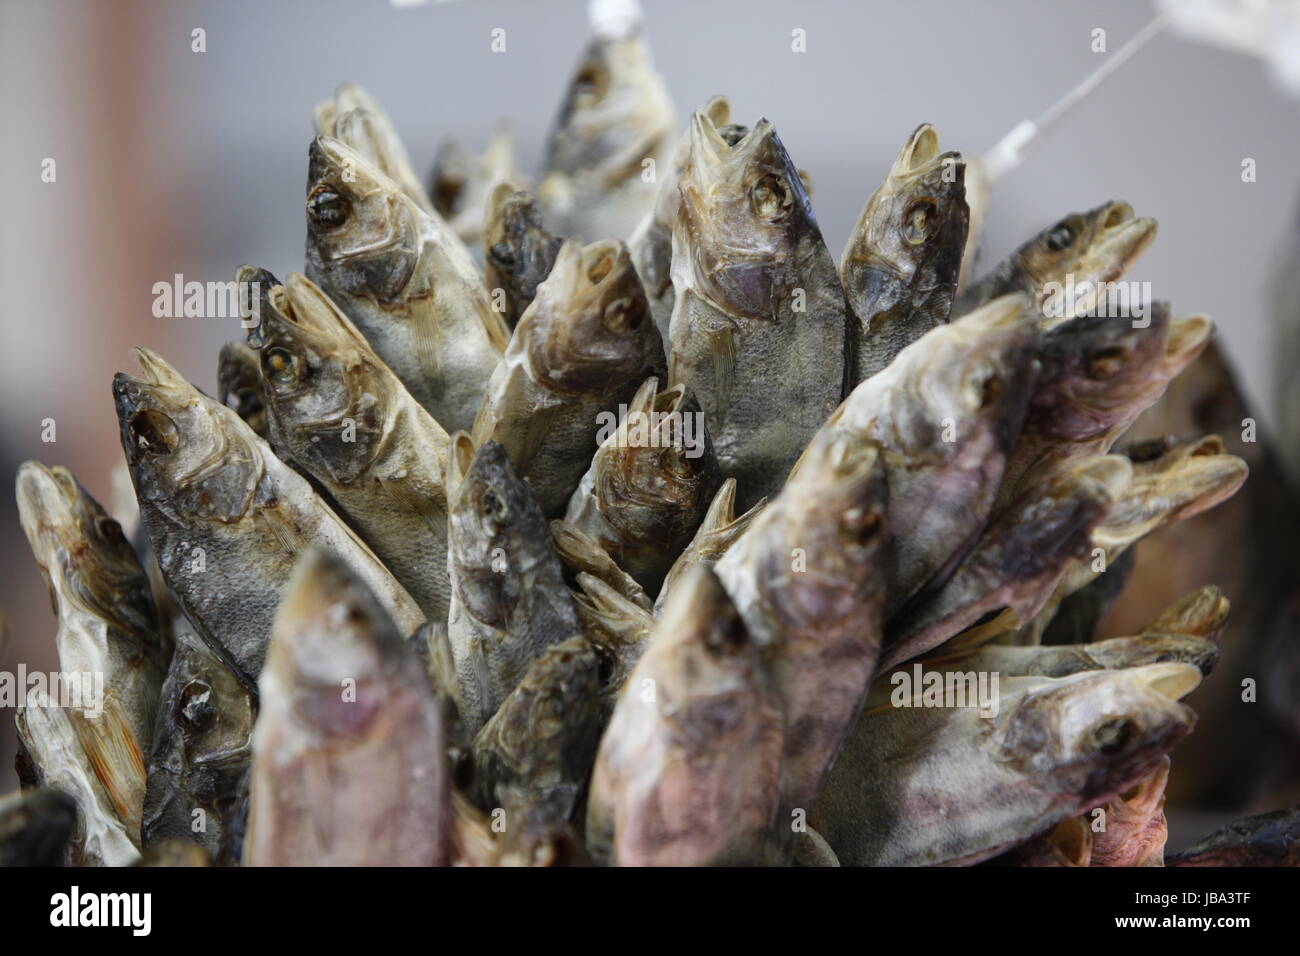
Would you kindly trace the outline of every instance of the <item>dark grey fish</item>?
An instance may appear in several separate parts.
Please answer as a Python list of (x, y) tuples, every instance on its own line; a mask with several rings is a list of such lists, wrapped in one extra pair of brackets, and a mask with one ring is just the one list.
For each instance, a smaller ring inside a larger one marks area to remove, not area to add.
[(0, 798), (0, 867), (56, 867), (64, 864), (77, 823), (77, 805), (74, 799), (58, 789), (42, 788), (15, 792)]
[(1263, 813), (1236, 821), (1218, 830), (1187, 848), (1166, 858), (1165, 865), (1173, 867), (1242, 866), (1256, 867), (1267, 866), (1300, 867), (1300, 805), (1286, 809)]
[(527, 484), (517, 474), (504, 448), (492, 440), (473, 451), (467, 437), (460, 433), (454, 436), (447, 477), (451, 506), (449, 524), (449, 567), (452, 589), (448, 634), (456, 666), (460, 720), (471, 734), (477, 733), (499, 708), (530, 667), (552, 645), (582, 634), (551, 540), (550, 528)]
[(218, 399), (233, 410), (264, 440), (270, 438), (258, 367), (258, 352), (244, 341), (231, 341), (222, 346), (219, 357), (218, 376)]
[(239, 805), (240, 782), (251, 760), (250, 739), (256, 713), (256, 703), (240, 678), (195, 635), (180, 632), (163, 687), (156, 726), (148, 761), (148, 774), (143, 813), (142, 841), (145, 849), (167, 840), (184, 839), (202, 846), (213, 859), (219, 857), (224, 838)]
[(528, 192), (515, 189), (512, 184), (502, 183), (495, 188), (489, 198), (483, 234), (485, 284), (493, 298), (493, 307), (500, 309), (508, 326), (513, 329), (536, 296), (537, 288), (549, 276), (564, 239), (547, 231), (542, 225), (541, 214), (535, 200)]
[(965, 197), (965, 164), (959, 152), (940, 153), (938, 132), (929, 124), (920, 125), (903, 146), (883, 184), (867, 200), (840, 259), (839, 271), (848, 303), (857, 321), (850, 323), (854, 362), (852, 386), (885, 368), (901, 350), (935, 326), (948, 322), (969, 227), (969, 212)]
[(690, 157), (680, 181), (681, 205), (674, 227), (672, 277), (676, 298), (671, 322), (670, 384), (684, 383), (701, 403), (724, 477), (738, 478), (741, 508), (776, 492), (810, 438), (841, 401), (846, 386), (847, 307), (834, 263), (824, 242), (799, 174), (771, 124), (762, 119), (745, 137), (731, 146), (706, 113), (697, 112), (692, 119)]

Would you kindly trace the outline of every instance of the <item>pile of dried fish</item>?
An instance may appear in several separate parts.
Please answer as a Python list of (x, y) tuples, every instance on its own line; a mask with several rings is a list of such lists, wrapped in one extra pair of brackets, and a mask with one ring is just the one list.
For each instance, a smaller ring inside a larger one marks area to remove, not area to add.
[[(24, 792), (0, 801), (0, 863), (565, 865), (852, 864), (1163, 865), (1169, 752), (1197, 720), (1183, 699), (1215, 665), (1228, 602), (1213, 586), (1187, 594), (1128, 636), (1095, 642), (1107, 573), (1143, 535), (1219, 504), (1245, 481), (1247, 466), (1211, 434), (1125, 446), (1124, 433), (1211, 341), (1211, 322), (1152, 303), (1143, 318), (1107, 314), (1095, 296), (1056, 309), (1053, 288), (1115, 281), (1151, 241), (1156, 225), (1117, 201), (1062, 218), (964, 289), (972, 242), (965, 161), (924, 124), (907, 139), (883, 184), (868, 198), (838, 266), (819, 231), (806, 181), (768, 120), (739, 125), (722, 96), (705, 103), (680, 132), (635, 17), (606, 2), (566, 98), (533, 194), (502, 132), (480, 157), (452, 143), (441, 149), (428, 193), (379, 103), (352, 85), (318, 107), (308, 156), (306, 270), (285, 277), (241, 267), (249, 338), (222, 349), (216, 400), (141, 347), (139, 376), (119, 374), (112, 385), (134, 496), (111, 519), (65, 469), (28, 462), (17, 476), (22, 521), (55, 606), (62, 671), (103, 675), (93, 708), (30, 695), (18, 715)], [(1293, 814), (1220, 832), (1180, 864), (1297, 859)], [(1073, 642), (1044, 643), (1045, 633), (1068, 626)]]

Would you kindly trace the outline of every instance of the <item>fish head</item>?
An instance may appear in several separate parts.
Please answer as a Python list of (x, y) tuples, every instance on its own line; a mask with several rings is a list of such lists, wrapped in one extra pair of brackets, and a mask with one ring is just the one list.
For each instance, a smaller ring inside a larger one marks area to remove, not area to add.
[(1213, 640), (1217, 638), (1226, 622), (1230, 608), (1230, 603), (1219, 587), (1206, 586), (1186, 595), (1167, 608), (1153, 621), (1145, 627), (1143, 631), (1193, 635)]
[(298, 273), (290, 273), (284, 285), (271, 288), (256, 335), (260, 381), (273, 429), (294, 458), (321, 466), (343, 484), (353, 480), (375, 458), (385, 435), (385, 413), (392, 403), (376, 400), (397, 388), (392, 373), (374, 353), (362, 334), (317, 285)]
[(266, 411), (260, 384), (258, 351), (245, 342), (231, 341), (222, 346), (219, 356), (218, 369), (218, 397), (221, 402), (232, 409), (256, 432), (263, 437), (267, 434)]
[(724, 752), (730, 747), (749, 738), (759, 714), (758, 703), (766, 698), (767, 691), (756, 645), (743, 620), (711, 567), (696, 564), (676, 581), (633, 680), (639, 675), (655, 680), (657, 712), (691, 751)]
[(354, 149), (328, 136), (318, 136), (309, 147), (309, 170), (306, 205), (307, 221), (306, 257), (308, 273), (316, 278), (327, 277), (330, 287), (367, 300), (385, 302), (398, 298), (409, 282), (418, 262), (423, 213), (395, 182)]
[(485, 277), (489, 290), (500, 286), (532, 297), (538, 284), (546, 278), (562, 240), (545, 231), (536, 200), (526, 191), (516, 189), (512, 184), (502, 182), (495, 187), (489, 199), (484, 231)]
[[(523, 577), (551, 551), (550, 530), (527, 484), (519, 477), (502, 445), (488, 440), (478, 448), (459, 479), (449, 513), (449, 558), (461, 582), (460, 596), (477, 620), (503, 628), (522, 596)], [(453, 440), (451, 455), (458, 459), (462, 442)]]
[(1168, 303), (1152, 303), (1146, 323), (1139, 325), (1129, 319), (1099, 315), (1078, 316), (1046, 332), (1039, 351), (1041, 370), (1030, 404), (1027, 426), (1047, 438), (1077, 442), (1096, 437), (1122, 421), (1129, 420), (1156, 400), (1170, 379), (1194, 360), (1208, 341), (1213, 326), (1202, 315), (1171, 320)]
[(915, 277), (918, 289), (938, 283), (940, 274), (953, 273), (959, 267), (968, 229), (969, 213), (965, 196), (965, 162), (958, 152), (940, 153), (938, 133), (931, 124), (923, 124), (914, 131), (900, 151), (884, 183), (870, 197), (859, 220), (845, 260), (869, 268), (867, 296), (875, 300), (883, 290), (871, 288), (870, 282), (896, 281), (912, 285)]
[(151, 506), (182, 526), (209, 520), (234, 523), (250, 509), (263, 472), (264, 444), (233, 411), (203, 395), (157, 354), (140, 346), (135, 350), (145, 376), (139, 379), (118, 372), (112, 383), (123, 446), (141, 508)]
[(313, 547), (299, 561), (274, 620), (260, 686), (265, 700), (281, 695), (303, 722), (327, 738), (348, 739), (362, 735), (405, 675), (408, 666), (414, 659), (375, 596), (340, 557)]
[[(1021, 295), (1005, 295), (949, 324), (936, 327), (904, 350), (895, 361), (904, 387), (891, 408), (892, 429), (885, 440), (918, 462), (938, 457), (946, 461), (965, 455), (985, 460), (991, 455), (1005, 453), (1018, 435), (1030, 389), (1038, 370), (1035, 360), (1038, 334), (1030, 315), (1028, 299)], [(870, 379), (858, 386), (863, 400), (870, 404)], [(852, 395), (845, 404), (854, 405)]]
[(662, 338), (651, 316), (646, 296), (624, 242), (611, 239), (583, 245), (571, 240), (562, 245), (547, 279), (538, 287), (535, 299), (520, 321), (516, 335), (526, 342), (533, 371), (548, 389), (563, 394), (605, 394), (619, 384), (651, 374), (667, 380)]
[(1219, 656), (1218, 646), (1212, 641), (1202, 637), (1186, 634), (1147, 632), (1140, 635), (1110, 639), (1086, 645), (1087, 654), (1107, 669), (1118, 669), (1158, 663), (1180, 662), (1195, 665), (1202, 675), (1208, 676), (1218, 662)]
[(656, 378), (645, 381), (628, 406), (628, 414), (614, 435), (598, 449), (594, 462), (594, 492), (599, 502), (612, 504), (620, 511), (634, 511), (644, 520), (636, 526), (658, 526), (669, 536), (692, 533), (712, 495), (721, 482), (721, 474), (705, 429), (702, 409), (683, 384), (658, 392)]
[(1016, 262), (1036, 292), (1040, 294), (1049, 282), (1065, 283), (1068, 276), (1073, 276), (1075, 284), (1113, 281), (1120, 276), (1153, 240), (1157, 228), (1155, 220), (1147, 217), (1136, 218), (1130, 205), (1121, 201), (1110, 201), (1088, 212), (1071, 214), (1041, 232), (1017, 251)]
[(687, 247), (688, 286), (725, 312), (739, 316), (774, 319), (797, 281), (797, 250), (809, 230), (819, 234), (803, 181), (771, 124), (763, 118), (739, 140), (730, 144), (708, 115), (697, 110), (692, 119), (690, 156), (679, 181), (681, 205), (674, 236)]
[(1152, 771), (1159, 761), (1195, 724), (1195, 712), (1178, 701), (1198, 685), (1202, 673), (1192, 663), (1156, 663), (1115, 671), (1088, 671), (1062, 678), (1013, 678), (1005, 682), (1013, 693), (1017, 685), (1027, 688), (1009, 709), (1003, 706), (999, 741), (1000, 757), (1010, 766), (1044, 786), (1086, 800), (1103, 799), (1124, 790)]
[(148, 580), (119, 523), (108, 515), (66, 468), (27, 461), (18, 470), (16, 489), (19, 519), (50, 595), (52, 607), (60, 618), (71, 609), (60, 609), (60, 597), (95, 616), (115, 622), (130, 634), (149, 634), (157, 632), (157, 617)]

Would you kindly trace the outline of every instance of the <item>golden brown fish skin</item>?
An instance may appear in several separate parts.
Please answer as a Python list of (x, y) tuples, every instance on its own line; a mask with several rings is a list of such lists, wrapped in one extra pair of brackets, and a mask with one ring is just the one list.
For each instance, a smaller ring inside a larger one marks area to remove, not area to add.
[(449, 567), (453, 591), (448, 632), (457, 672), (459, 716), (468, 733), (476, 734), (504, 702), (531, 666), (549, 647), (582, 633), (551, 539), (551, 532), (527, 483), (518, 476), (503, 447), (491, 440), (473, 451), (464, 433), (454, 436), (449, 472), (459, 473), (448, 481), (452, 493), (449, 523)]
[(475, 446), (490, 440), (500, 443), (531, 487), (547, 517), (560, 517), (595, 452), (601, 412), (616, 412), (620, 405), (629, 402), (646, 377), (666, 380), (663, 344), (650, 317), (644, 294), (623, 242), (607, 239), (584, 246), (568, 241), (561, 249), (552, 270), (517, 327), (504, 356), (492, 374), (472, 431)]
[(739, 539), (768, 504), (767, 499), (758, 500), (746, 513), (735, 516), (736, 480), (728, 477), (710, 502), (709, 508), (690, 542), (674, 562), (660, 589), (653, 608), (656, 615), (660, 614), (672, 587), (695, 565), (713, 566), (734, 542)]
[(646, 179), (644, 160), (654, 160), (657, 167), (667, 166), (675, 121), (674, 111), (664, 80), (655, 69), (638, 20), (622, 29), (598, 27), (579, 60), (546, 145), (543, 178), (537, 189), (550, 230), (588, 242), (605, 237), (627, 238), (654, 202), (657, 187), (653, 177)]
[(438, 150), (430, 176), (429, 194), (437, 211), (465, 243), (476, 247), (483, 242), (492, 204), (489, 200), (496, 190), (503, 187), (510, 191), (521, 189), (524, 179), (517, 170), (513, 138), (510, 128), (503, 124), (495, 132), (481, 156), (473, 155), (454, 140), (445, 140)]
[(891, 616), (926, 585), (937, 586), (974, 545), (990, 516), (1037, 369), (1034, 356), (1038, 335), (1023, 296), (1011, 296), (995, 301), (953, 323), (937, 327), (903, 350), (888, 368), (857, 386), (821, 429), (822, 433), (844, 434), (879, 444), (883, 448), (889, 492), (888, 519), (894, 538), (886, 609)]
[(74, 799), (61, 791), (53, 788), (23, 789), (0, 797), (0, 867), (27, 867), (31, 866), (54, 867), (64, 865), (77, 822), (77, 805)]
[[(966, 286), (952, 306), (951, 315), (960, 316), (997, 297), (1015, 292), (1026, 293), (1039, 307), (1050, 292), (1044, 288), (1051, 282), (1066, 285), (1068, 275), (1073, 277), (1076, 289), (1086, 283), (1112, 282), (1121, 276), (1155, 238), (1156, 221), (1147, 217), (1135, 218), (1131, 207), (1123, 201), (1110, 201), (1085, 213), (1072, 213), (1033, 237), (982, 278)], [(1085, 311), (1091, 303), (1085, 298), (1078, 300), (1076, 311)]]
[(920, 125), (903, 146), (883, 184), (872, 194), (861, 212), (840, 259), (839, 272), (847, 299), (856, 321), (849, 323), (854, 361), (851, 385), (855, 385), (886, 367), (901, 350), (935, 326), (948, 322), (969, 227), (969, 212), (965, 197), (965, 164), (959, 152), (940, 153), (938, 132), (929, 124)]
[(1021, 491), (1014, 502), (993, 514), (979, 541), (939, 589), (920, 593), (888, 624), (880, 668), (887, 669), (929, 650), (994, 611), (1009, 607), (1020, 620), (1029, 620), (1048, 601), (1070, 561), (1086, 552), (1092, 530), (1102, 522), (1133, 474), (1129, 459), (1116, 455), (1090, 458)]
[(317, 496), (303, 477), (279, 459), (234, 412), (200, 393), (157, 355), (145, 349), (136, 350), (147, 378), (141, 380), (119, 373), (113, 381), (123, 446), (141, 507), (141, 515), (166, 580), (204, 641), (242, 676), (251, 689), (263, 661), (273, 616), (300, 552), (311, 542), (343, 556), (377, 594), (403, 630), (412, 631), (425, 620), (417, 605), (368, 548)]
[(446, 621), (450, 601), (450, 582), (443, 557), (447, 550), (447, 495), (443, 482), (449, 438), (439, 423), (415, 401), (358, 330), (316, 284), (296, 273), (271, 290), (255, 335), (259, 350), (259, 370), (270, 422), (272, 447), (286, 460), (298, 466), (318, 483), (430, 620)]
[[(1178, 701), (1201, 679), (1194, 666), (1170, 663), (1122, 670), (1088, 672), (1057, 679), (1040, 677), (1002, 679), (996, 715), (984, 717), (978, 706), (894, 706), (892, 702), (864, 711), (835, 765), (810, 821), (831, 845), (843, 865), (967, 865), (983, 861), (1110, 798), (1139, 782), (1195, 724), (1195, 713)], [(879, 695), (912, 697), (904, 687), (872, 687), (872, 700)]]
[(603, 718), (599, 692), (600, 659), (586, 639), (578, 636), (550, 646), (532, 663), (522, 679), (475, 738), (473, 748), (479, 805), (486, 808), (505, 808), (508, 817), (526, 813), (535, 825), (542, 822), (553, 825), (566, 823), (580, 804), (598, 745)]
[(219, 856), (233, 811), (240, 797), (241, 782), (251, 759), (250, 740), (257, 708), (251, 694), (230, 667), (193, 634), (180, 632), (163, 685), (154, 736), (149, 752), (147, 784), (143, 809), (142, 842), (145, 849), (166, 840), (185, 839), (201, 845), (214, 860)]
[(685, 383), (704, 409), (724, 477), (737, 477), (742, 509), (776, 492), (808, 441), (843, 398), (846, 382), (848, 310), (833, 259), (827, 249), (799, 174), (771, 124), (762, 119), (743, 139), (730, 146), (707, 115), (698, 111), (692, 119), (690, 158), (680, 180), (681, 203), (673, 234), (672, 278), (676, 297), (670, 327), (670, 384)]
[(306, 275), (329, 295), (365, 335), (377, 354), (390, 366), (417, 401), (448, 431), (470, 427), (485, 385), (509, 338), (509, 329), (493, 309), (481, 275), (469, 253), (448, 226), (421, 210), (395, 183), (357, 153), (329, 137), (318, 137), (309, 148)]
[(29, 461), (19, 467), (16, 486), (19, 517), (59, 621), (56, 642), (61, 672), (79, 677), (85, 694), (95, 695), (96, 687), (85, 682), (101, 682), (102, 700), (86, 699), (66, 711), (95, 773), (132, 838), (138, 842), (145, 787), (144, 755), (149, 748), (165, 666), (164, 650), (148, 577), (120, 527), (65, 468)]
[(1218, 640), (1227, 621), (1230, 604), (1220, 588), (1210, 585), (1191, 592), (1173, 603), (1143, 628), (1144, 632), (1160, 632), (1198, 636), (1208, 640)]
[(983, 865), (990, 866), (1041, 867), (1088, 867), (1091, 858), (1093, 842), (1092, 832), (1083, 818), (1074, 817), (1063, 821), (1048, 833), (1040, 835), (1003, 854), (988, 861)]
[(594, 858), (625, 866), (745, 864), (768, 861), (770, 831), (778, 819), (782, 741), (780, 705), (741, 617), (710, 568), (695, 567), (678, 583), (648, 646), (624, 690), (600, 746), (591, 784), (587, 815), (587, 839)]
[(1288, 867), (1300, 866), (1300, 805), (1286, 809), (1264, 813), (1238, 820), (1216, 831), (1192, 846), (1166, 858), (1165, 865), (1173, 867), (1247, 866)]
[[(655, 322), (665, 343), (670, 340), (670, 323), (675, 297), (671, 274), (673, 227), (681, 204), (680, 179), (689, 161), (691, 142), (691, 133), (689, 125), (678, 141), (667, 175), (662, 177), (654, 204), (628, 239), (628, 247), (639, 276), (643, 283)], [(733, 146), (749, 132), (747, 127), (731, 124), (730, 103), (724, 96), (713, 96), (701, 108), (701, 112), (708, 116), (724, 140)]]
[(446, 735), (442, 710), (419, 661), (367, 586), (338, 558), (313, 549), (303, 556), (277, 615), (266, 666), (260, 680), (262, 707), (252, 739), (253, 758), (244, 864), (254, 866), (313, 865), (445, 865), (451, 817)]
[[(638, 390), (616, 430), (598, 447), (590, 467), (569, 500), (565, 521), (594, 537), (606, 551), (650, 593), (657, 593), (670, 566), (693, 536), (722, 480), (700, 407), (681, 384), (657, 393), (657, 380), (649, 379)], [(650, 427), (651, 415), (661, 415), (657, 427)]]
[[(1122, 867), (1163, 866), (1167, 827), (1164, 813), (1165, 787), (1169, 777), (1170, 761), (1167, 756), (1159, 761), (1153, 771), (1130, 789), (1106, 802), (1101, 808), (1104, 812), (1104, 827), (1094, 833), (1090, 867)], [(1091, 812), (1082, 819), (1089, 821), (1094, 818)]]
[(578, 578), (585, 573), (599, 579), (623, 598), (639, 607), (648, 611), (652, 609), (653, 604), (642, 587), (616, 563), (596, 540), (579, 529), (561, 520), (550, 521), (553, 545), (560, 559), (566, 582), (572, 588), (578, 587)]
[(183, 839), (174, 839), (162, 842), (146, 849), (139, 861), (133, 865), (143, 867), (207, 867), (214, 864), (209, 854), (203, 847)]
[(785, 722), (780, 827), (790, 827), (792, 813), (804, 820), (864, 702), (881, 647), (885, 596), (884, 564), (888, 556), (885, 474), (879, 447), (842, 436), (830, 436), (810, 449), (799, 473), (716, 564), (715, 571), (744, 619), (777, 692)]
[(495, 299), (499, 290), (504, 299), (503, 319), (512, 330), (536, 296), (537, 288), (549, 275), (564, 239), (544, 229), (536, 200), (526, 191), (516, 189), (510, 183), (501, 183), (493, 191), (489, 200), (483, 235), (485, 285)]
[(1008, 501), (1023, 477), (1035, 469), (1051, 469), (1069, 461), (1110, 451), (1117, 438), (1127, 430), (1144, 410), (1158, 400), (1168, 383), (1195, 359), (1208, 342), (1214, 326), (1205, 316), (1171, 319), (1168, 303), (1153, 303), (1145, 326), (1136, 328), (1130, 320), (1106, 316), (1079, 316), (1046, 332), (1037, 351), (1041, 368), (1021, 431), (1007, 466), (1000, 502)]
[(392, 122), (376, 99), (358, 85), (349, 83), (340, 85), (332, 98), (317, 105), (314, 116), (316, 134), (340, 141), (363, 157), (396, 183), (407, 196), (429, 215), (438, 215), (430, 198), (415, 175), (409, 156)]

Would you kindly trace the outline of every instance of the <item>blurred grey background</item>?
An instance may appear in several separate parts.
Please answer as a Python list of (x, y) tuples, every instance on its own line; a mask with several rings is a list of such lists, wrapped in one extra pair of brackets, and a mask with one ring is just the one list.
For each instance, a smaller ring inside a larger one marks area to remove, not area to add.
[[(120, 452), (109, 386), (114, 371), (133, 368), (129, 346), (148, 343), (206, 390), (214, 387), (217, 347), (241, 335), (235, 320), (153, 318), (151, 285), (181, 272), (189, 281), (226, 281), (246, 261), (282, 274), (302, 268), (305, 163), (313, 106), (345, 79), (360, 82), (388, 108), (422, 174), (446, 135), (480, 150), (500, 117), (512, 120), (525, 167), (535, 169), (544, 138), (587, 34), (585, 0), (479, 0), (395, 6), (386, 0), (4, 0), (0, 26), (0, 82), (5, 130), (0, 157), (0, 276), (6, 337), (0, 353), (0, 447), (7, 482), (26, 457), (71, 466), (93, 493), (108, 502), (108, 471)], [(738, 120), (771, 119), (794, 158), (814, 179), (814, 203), (826, 240), (837, 259), (853, 220), (911, 130), (923, 120), (937, 125), (944, 146), (980, 155), (1023, 118), (1036, 116), (1103, 60), (1091, 50), (1092, 30), (1103, 27), (1112, 53), (1154, 14), (1140, 0), (873, 0), (644, 0), (648, 34), (682, 118), (714, 92), (730, 95)], [(980, 264), (988, 266), (1059, 215), (1120, 197), (1161, 223), (1157, 242), (1130, 273), (1181, 312), (1212, 315), (1266, 426), (1273, 415), (1268, 281), (1295, 224), (1300, 132), (1296, 109), (1255, 60), (1163, 34), (1064, 121), (992, 194)], [(54, 620), (7, 491), (0, 506), (0, 604), (13, 620), (13, 641), (0, 655), (0, 669), (55, 667)], [(13, 714), (0, 713), (0, 792), (12, 788)], [(490, 31), (506, 29), (506, 53), (490, 52)], [(806, 30), (807, 53), (790, 51), (794, 28)], [(57, 183), (39, 179), (45, 157), (57, 162)], [(57, 442), (41, 443), (44, 418), (57, 421)], [(1256, 159), (1257, 182), (1242, 183), (1241, 162)], [(193, 29), (206, 30), (206, 53), (191, 52)]]

